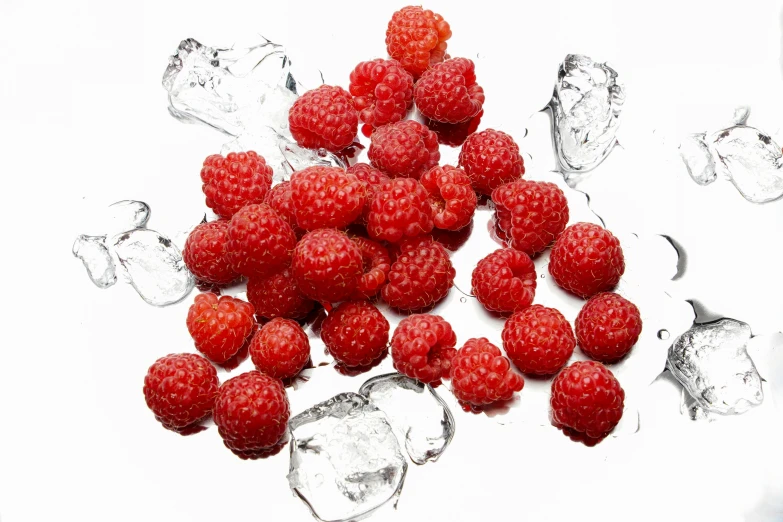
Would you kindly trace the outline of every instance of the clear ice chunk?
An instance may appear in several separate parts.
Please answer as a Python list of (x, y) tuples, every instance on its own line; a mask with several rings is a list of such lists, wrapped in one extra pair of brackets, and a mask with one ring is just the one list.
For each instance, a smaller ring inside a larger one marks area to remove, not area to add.
[(107, 233), (114, 234), (138, 228), (144, 228), (149, 220), (151, 213), (151, 209), (145, 202), (133, 200), (122, 200), (113, 204), (108, 207), (108, 219), (110, 228)]
[(104, 289), (109, 287), (116, 283), (117, 279), (115, 266), (110, 253), (105, 244), (106, 236), (94, 236), (80, 235), (75, 240), (72, 251), (74, 256), (81, 260), (92, 282), (98, 287)]
[(221, 153), (238, 152), (252, 150), (264, 157), (267, 163), (273, 168), (274, 174), (273, 179), (275, 183), (290, 179), (291, 173), (313, 165), (332, 166), (346, 168), (345, 162), (325, 149), (313, 150), (301, 147), (291, 140), (270, 127), (264, 127), (250, 134), (245, 134), (225, 144), (222, 148)]
[(721, 414), (741, 414), (762, 403), (763, 395), (760, 376), (746, 349), (747, 344), (751, 337), (751, 330), (748, 324), (732, 319), (725, 318), (711, 323), (697, 324), (677, 338), (669, 349), (668, 356), (668, 366), (671, 372), (698, 404), (706, 410)]
[(698, 184), (703, 186), (712, 183), (717, 177), (715, 162), (706, 142), (706, 133), (688, 135), (682, 140), (679, 146), (680, 154), (692, 179)]
[(170, 239), (153, 230), (143, 229), (137, 229), (120, 234), (113, 238), (111, 246), (119, 263), (124, 269), (132, 286), (147, 303), (157, 306), (164, 306), (178, 302), (188, 295), (195, 285), (195, 279), (185, 265), (180, 251)]
[(289, 482), (292, 491), (306, 503), (316, 518), (322, 521), (342, 521), (355, 520), (371, 513), (388, 502), (398, 498), (407, 472), (407, 461), (401, 451), (400, 446), (385, 415), (364, 396), (349, 392), (338, 395), (327, 401), (319, 404), (290, 419), (291, 447)]
[(783, 150), (770, 136), (753, 127), (738, 125), (715, 133), (712, 137), (712, 145), (716, 162), (724, 169), (729, 178), (745, 199), (755, 203), (762, 203), (775, 200), (783, 196)]
[(561, 64), (558, 73), (558, 79), (550, 105), (553, 116), (553, 136), (560, 169), (563, 173), (587, 172), (599, 165), (611, 151), (616, 143), (616, 133), (620, 123), (619, 118), (625, 98), (624, 88), (617, 82), (617, 72), (605, 64), (595, 62), (587, 56), (569, 54)]
[[(247, 133), (258, 132), (262, 127), (269, 126), (280, 132), (288, 134), (288, 110), (303, 89), (292, 73), (292, 63), (282, 46), (260, 37), (256, 41), (245, 45), (237, 44), (228, 49), (214, 48), (206, 46), (193, 39), (183, 40), (170, 60), (161, 82), (169, 94), (169, 112), (180, 121), (204, 123), (230, 135), (238, 136)], [(311, 79), (313, 83), (324, 80), (321, 76), (320, 80)]]
[(406, 450), (412, 461), (417, 464), (424, 464), (429, 461), (436, 461), (445, 450), (453, 438), (455, 430), (455, 421), (451, 412), (441, 397), (429, 386), (398, 373), (392, 373), (371, 378), (361, 386), (359, 393), (369, 399), (386, 414), (397, 435), (399, 441), (404, 441)]

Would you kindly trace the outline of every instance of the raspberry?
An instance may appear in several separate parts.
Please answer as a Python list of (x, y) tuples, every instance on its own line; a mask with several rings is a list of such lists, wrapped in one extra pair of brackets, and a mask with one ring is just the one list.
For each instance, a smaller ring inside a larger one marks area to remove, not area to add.
[(517, 180), (524, 174), (525, 170), (523, 159), (519, 152), (519, 147), (510, 136), (502, 132), (491, 129), (487, 129), (469, 136), (463, 145), (459, 155), (459, 166), (463, 168), (471, 180), (474, 188), (477, 192), (489, 195), (497, 187), (505, 183)]
[(521, 391), (524, 385), (524, 379), (512, 370), (509, 360), (501, 354), (500, 349), (485, 338), (474, 338), (467, 341), (463, 347), (458, 350), (452, 361), (451, 368), (452, 390), (457, 399), (471, 405), (479, 407), (497, 402), (510, 400), (515, 392)]
[(354, 107), (351, 95), (341, 87), (323, 85), (315, 89), (308, 91), (296, 100), (289, 111), (289, 125), (291, 134), (300, 146), (311, 149), (317, 149), (324, 148), (333, 152), (338, 152), (352, 144), (357, 133), (358, 125), (358, 115)]
[(389, 55), (400, 62), (405, 69), (415, 77), (419, 76), (432, 64), (444, 61), (447, 45), (446, 41), (450, 38), (452, 33), (448, 23), (438, 14), (423, 9), (419, 6), (407, 6), (394, 13), (386, 31), (386, 44)]
[(345, 228), (360, 216), (366, 201), (366, 186), (354, 176), (337, 167), (321, 166), (311, 166), (293, 174), (290, 183), (292, 193), (291, 197), (298, 226), (307, 231), (323, 228)]
[(429, 119), (425, 121), (426, 126), (437, 135), (440, 144), (455, 147), (460, 147), (470, 135), (476, 132), (483, 116), (483, 108), (477, 115), (466, 121), (457, 124), (445, 123)]
[(176, 430), (187, 427), (207, 417), (212, 410), (218, 391), (219, 382), (215, 368), (201, 355), (183, 353), (169, 355), (159, 359), (150, 367), (145, 377), (143, 390), (146, 403), (157, 419), (168, 429)]
[(572, 364), (561, 371), (553, 382), (550, 402), (553, 414), (553, 422), (557, 425), (572, 429), (594, 439), (602, 438), (614, 429), (622, 417), (625, 393), (613, 373), (600, 363), (593, 361), (580, 361)]
[(436, 242), (430, 237), (421, 237), (406, 240), (400, 244), (399, 254), (396, 260), (392, 265), (388, 278), (389, 282), (381, 291), (382, 298), (391, 306), (401, 310), (421, 310), (428, 307), (444, 298), (453, 284), (455, 272), (446, 250), (441, 244)]
[(524, 373), (539, 375), (550, 375), (561, 369), (567, 362), (573, 353), (576, 343), (571, 325), (558, 310), (540, 305), (534, 305), (515, 313), (506, 321), (502, 334), (503, 346), (508, 356), (517, 367)]
[(197, 225), (190, 233), (187, 238), (182, 252), (184, 263), (195, 277), (204, 282), (217, 285), (225, 285), (237, 279), (239, 275), (231, 266), (227, 253), (228, 233), (228, 220), (219, 220)]
[(253, 337), (249, 348), (250, 356), (256, 368), (263, 373), (277, 379), (287, 379), (295, 376), (304, 368), (310, 357), (310, 347), (308, 337), (298, 323), (290, 319), (280, 318), (274, 318), (257, 331)]
[(314, 308), (314, 302), (302, 294), (294, 281), (292, 272), (290, 268), (286, 268), (281, 271), (265, 277), (250, 277), (247, 284), (247, 295), (248, 299), (255, 309), (255, 313), (260, 317), (271, 319), (278, 317), (294, 319), (302, 319)]
[(348, 367), (366, 366), (370, 364), (381, 356), (386, 349), (389, 339), (389, 324), (381, 312), (373, 305), (365, 301), (347, 301), (342, 303), (329, 314), (323, 322), (321, 328), (321, 337), (331, 355), (340, 363)]
[(608, 292), (598, 294), (589, 299), (578, 315), (575, 323), (577, 340), (582, 351), (590, 357), (599, 361), (606, 363), (616, 362), (627, 354), (636, 343), (642, 330), (642, 322), (638, 308), (631, 302), (617, 294)]
[(480, 260), (472, 273), (472, 285), (473, 293), (477, 299), (487, 310), (500, 313), (517, 311), (529, 307), (534, 299), (537, 282), (534, 263), (527, 254), (511, 249), (499, 249)]
[(448, 231), (436, 228), (434, 229), (432, 234), (433, 238), (444, 246), (449, 252), (455, 252), (464, 245), (471, 235), (473, 228), (473, 219), (466, 227), (465, 227), (457, 231)]
[(234, 214), (229, 223), (227, 248), (228, 258), (235, 271), (246, 276), (264, 276), (280, 270), (290, 264), (293, 249), (296, 244), (296, 237), (291, 228), (272, 208), (265, 204), (252, 204), (244, 207)]
[(357, 177), (364, 185), (364, 190), (366, 195), (364, 207), (361, 216), (361, 221), (366, 224), (375, 194), (376, 194), (386, 182), (391, 179), (382, 172), (374, 167), (366, 163), (357, 163), (348, 168), (347, 172)]
[(414, 314), (403, 319), (396, 328), (391, 341), (392, 355), (395, 369), (401, 373), (425, 383), (435, 383), (449, 376), (452, 360), (456, 352), (455, 347), (457, 340), (450, 324), (440, 316), (428, 314)]
[(283, 219), (289, 224), (296, 235), (298, 236), (306, 232), (298, 227), (292, 199), (292, 191), (290, 181), (284, 181), (272, 187), (265, 197), (264, 202), (272, 208)]
[(391, 267), (391, 260), (387, 249), (378, 243), (374, 241), (361, 237), (351, 237), (352, 241), (357, 245), (361, 253), (363, 260), (364, 272), (359, 280), (357, 287), (352, 296), (353, 300), (363, 300), (375, 297), (387, 280), (388, 274)]
[(414, 93), (416, 105), (423, 116), (435, 121), (455, 124), (467, 121), (476, 115), (481, 111), (485, 98), (483, 88), (476, 83), (475, 66), (472, 60), (461, 58), (455, 58), (434, 65), (424, 72), (416, 84)]
[(569, 219), (569, 207), (563, 191), (553, 183), (520, 180), (498, 186), (492, 192), (492, 199), (496, 206), (498, 226), (505, 234), (510, 246), (527, 254), (533, 256), (545, 250), (563, 231)]
[(367, 231), (371, 238), (396, 243), (407, 237), (413, 237), (428, 233), (433, 229), (432, 210), (427, 190), (416, 180), (407, 178), (398, 178), (385, 183), (375, 195), (368, 217)]
[(297, 285), (302, 293), (315, 301), (328, 303), (343, 300), (354, 292), (363, 273), (363, 261), (360, 249), (346, 234), (333, 229), (322, 229), (307, 233), (296, 246), (293, 257), (292, 270)]
[(417, 179), (430, 168), (438, 164), (440, 157), (437, 135), (421, 123), (411, 120), (405, 120), (399, 122), (386, 125), (377, 129), (372, 135), (368, 154), (371, 164), (391, 177), (408, 177)]
[(552, 247), (549, 265), (549, 272), (560, 287), (580, 297), (587, 298), (599, 292), (609, 290), (616, 286), (624, 272), (625, 266), (623, 252), (618, 239), (607, 230), (598, 225), (590, 223), (577, 223), (566, 228)]
[(432, 168), (423, 175), (420, 181), (429, 194), (433, 212), (433, 221), (436, 228), (455, 231), (468, 225), (471, 221), (477, 205), (477, 197), (469, 179), (462, 169), (447, 165), (442, 167), (438, 166)]
[(238, 210), (246, 204), (262, 202), (271, 185), (273, 172), (272, 168), (268, 165), (263, 157), (252, 151), (237, 153), (233, 152), (224, 157), (218, 154), (209, 156), (204, 160), (201, 172), (202, 189), (206, 197), (206, 205), (221, 217), (229, 218)]
[(234, 452), (256, 452), (273, 447), (285, 434), (290, 413), (288, 399), (281, 381), (257, 371), (250, 371), (230, 379), (221, 385), (214, 409), (214, 420), (225, 445)]
[(196, 296), (193, 304), (189, 309), (186, 321), (189, 332), (194, 341), (196, 348), (211, 361), (217, 364), (223, 364), (239, 352), (246, 340), (254, 330), (255, 322), (253, 317), (254, 309), (250, 303), (228, 296), (219, 297), (212, 293), (201, 293)]
[(350, 75), (349, 91), (353, 97), (354, 106), (359, 113), (360, 120), (373, 127), (377, 127), (402, 120), (413, 103), (413, 77), (395, 60), (376, 59), (359, 63)]

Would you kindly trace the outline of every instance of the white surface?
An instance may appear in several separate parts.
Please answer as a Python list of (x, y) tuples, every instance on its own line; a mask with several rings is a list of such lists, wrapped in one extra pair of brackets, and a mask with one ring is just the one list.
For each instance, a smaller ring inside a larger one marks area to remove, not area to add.
[[(383, 55), (385, 23), (402, 2), (278, 2), (70, 2), (3, 0), (0, 4), (0, 87), (6, 227), (2, 262), (8, 288), (4, 313), (0, 391), (0, 519), (4, 522), (61, 520), (98, 521), (311, 520), (306, 508), (287, 491), (287, 455), (256, 462), (243, 462), (219, 447), (216, 430), (185, 438), (161, 430), (144, 405), (141, 389), (145, 369), (160, 355), (192, 349), (184, 323), (185, 307), (153, 309), (124, 284), (105, 291), (93, 287), (69, 250), (77, 233), (89, 233), (89, 211), (122, 199), (139, 198), (152, 205), (150, 227), (172, 235), (201, 218), (200, 162), (227, 140), (211, 129), (183, 125), (169, 117), (160, 80), (169, 54), (189, 35), (209, 45), (228, 45), (237, 37), (258, 31), (320, 65), (328, 82), (346, 85), (349, 71), (359, 61)], [(621, 1), (524, 2), (510, 9), (502, 2), (459, 3), (433, 0), (425, 5), (445, 16), (455, 33), (448, 45), (452, 56), (480, 57), (479, 78), (487, 93), (487, 119), (505, 130), (517, 129), (549, 99), (559, 61), (570, 51), (609, 61), (620, 73), (628, 92), (619, 138), (627, 150), (616, 150), (583, 186), (610, 228), (672, 235), (688, 250), (688, 272), (672, 289), (682, 298), (698, 298), (715, 312), (748, 321), (757, 333), (783, 329), (783, 279), (779, 275), (783, 201), (762, 206), (747, 204), (728, 182), (698, 188), (676, 162), (671, 169), (654, 169), (645, 140), (654, 130), (671, 144), (679, 133), (700, 131), (728, 120), (737, 104), (752, 106), (751, 124), (768, 130), (781, 142), (783, 19), (780, 2), (659, 1), (653, 5)], [(783, 519), (783, 454), (780, 450), (781, 415), (758, 412), (709, 424), (690, 423), (678, 414), (679, 390), (660, 380), (641, 404), (641, 432), (588, 449), (544, 428), (520, 434), (485, 417), (456, 414), (457, 435), (439, 462), (410, 470), (397, 513), (380, 514), (372, 520), (604, 520), (745, 520), (747, 512)]]

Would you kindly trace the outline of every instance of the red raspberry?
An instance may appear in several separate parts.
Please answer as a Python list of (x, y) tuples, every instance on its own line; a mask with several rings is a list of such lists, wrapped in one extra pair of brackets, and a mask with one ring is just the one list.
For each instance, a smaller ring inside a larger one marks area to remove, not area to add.
[(524, 386), (524, 379), (512, 370), (508, 359), (502, 355), (500, 349), (485, 338), (474, 338), (467, 341), (463, 347), (458, 350), (452, 361), (451, 368), (452, 390), (457, 399), (474, 406), (483, 406), (499, 401), (506, 401), (512, 399), (514, 392), (520, 392)]
[(622, 417), (625, 393), (613, 373), (600, 363), (593, 361), (580, 361), (572, 364), (561, 371), (553, 382), (550, 402), (553, 414), (553, 422), (557, 425), (572, 429), (593, 438), (602, 438), (614, 429)]
[(625, 270), (625, 263), (622, 249), (618, 239), (607, 230), (598, 225), (590, 223), (577, 223), (566, 228), (552, 247), (549, 265), (549, 272), (560, 287), (580, 297), (587, 298), (599, 292), (609, 290), (616, 286)]
[(196, 296), (193, 304), (189, 309), (186, 321), (189, 332), (194, 341), (196, 348), (210, 360), (217, 364), (223, 364), (239, 352), (246, 340), (251, 334), (255, 328), (254, 309), (250, 303), (228, 296), (219, 297), (212, 293), (201, 293)]
[(375, 297), (387, 280), (388, 274), (391, 268), (391, 260), (387, 249), (377, 242), (361, 237), (351, 237), (352, 241), (359, 247), (363, 260), (364, 272), (359, 280), (357, 287), (352, 296), (353, 300), (363, 300)]
[(469, 136), (463, 145), (459, 157), (459, 166), (463, 168), (472, 181), (474, 189), (478, 192), (489, 195), (497, 186), (519, 179), (525, 172), (524, 161), (519, 152), (519, 147), (509, 135), (492, 129), (488, 129)]
[(244, 207), (234, 214), (229, 223), (227, 248), (228, 258), (235, 271), (243, 275), (262, 277), (280, 270), (290, 264), (293, 249), (296, 244), (296, 237), (291, 228), (272, 208), (265, 204), (252, 204)]
[(289, 125), (292, 136), (300, 146), (311, 149), (324, 148), (333, 152), (339, 152), (353, 143), (358, 127), (358, 115), (354, 107), (351, 95), (341, 87), (323, 85), (315, 89), (308, 91), (296, 100), (289, 111)]
[(388, 276), (389, 282), (381, 291), (382, 298), (391, 306), (401, 310), (421, 310), (428, 307), (444, 298), (453, 284), (455, 272), (446, 250), (441, 244), (436, 242), (430, 237), (420, 237), (406, 240), (400, 245), (399, 254), (392, 266)]
[(281, 381), (257, 371), (250, 371), (230, 379), (221, 385), (215, 405), (213, 417), (226, 446), (234, 452), (255, 452), (273, 447), (285, 434), (290, 413), (288, 399)]
[(479, 113), (470, 119), (464, 122), (455, 124), (439, 122), (428, 118), (425, 122), (426, 126), (437, 135), (440, 144), (455, 147), (460, 147), (470, 135), (476, 132), (484, 113), (483, 108)]
[(294, 319), (303, 319), (313, 308), (314, 302), (302, 294), (296, 285), (290, 268), (286, 268), (281, 271), (265, 277), (251, 277), (247, 284), (247, 295), (248, 299), (255, 309), (255, 313), (260, 317), (271, 319), (278, 317)]
[(338, 167), (320, 166), (311, 166), (293, 174), (290, 182), (293, 204), (297, 222), (300, 228), (308, 231), (320, 228), (345, 228), (360, 216), (366, 201), (366, 187), (355, 176)]
[(246, 204), (262, 202), (272, 183), (273, 169), (268, 165), (263, 157), (252, 151), (237, 153), (233, 152), (224, 157), (219, 154), (211, 155), (204, 160), (201, 172), (202, 189), (206, 197), (206, 205), (222, 218), (229, 218), (238, 210)]
[(529, 307), (534, 299), (537, 282), (534, 263), (527, 254), (511, 249), (499, 249), (480, 260), (472, 273), (472, 285), (473, 293), (477, 299), (487, 310), (500, 313), (517, 311)]
[(468, 225), (471, 221), (477, 205), (477, 197), (471, 185), (470, 180), (462, 169), (448, 165), (441, 167), (437, 165), (422, 175), (420, 182), (429, 193), (433, 212), (433, 221), (436, 228), (455, 231)]
[(386, 125), (377, 129), (372, 135), (368, 154), (371, 164), (392, 177), (408, 177), (417, 179), (430, 168), (438, 164), (440, 157), (437, 135), (421, 123), (411, 120), (405, 120), (399, 122)]
[(331, 355), (340, 363), (348, 367), (365, 366), (370, 364), (381, 356), (386, 349), (389, 339), (390, 325), (381, 312), (373, 305), (365, 301), (347, 301), (342, 303), (329, 314), (323, 322), (321, 328), (321, 337)]
[(145, 378), (143, 388), (146, 404), (154, 414), (156, 419), (168, 429), (176, 430), (187, 427), (205, 418), (211, 413), (218, 391), (219, 382), (216, 370), (209, 361), (200, 355), (183, 353), (169, 355), (159, 359), (150, 367)]
[(511, 247), (533, 256), (545, 250), (563, 232), (569, 219), (569, 209), (567, 200), (562, 190), (553, 183), (520, 180), (498, 186), (492, 192), (492, 199), (496, 206), (498, 227), (505, 233)]
[(456, 352), (455, 347), (457, 340), (450, 324), (440, 316), (428, 314), (415, 314), (407, 317), (401, 321), (395, 330), (391, 340), (392, 356), (395, 369), (401, 373), (425, 383), (435, 383), (443, 379), (449, 378), (451, 362)]
[(386, 182), (391, 179), (382, 172), (374, 167), (366, 163), (357, 163), (348, 168), (347, 172), (356, 176), (359, 181), (363, 183), (366, 196), (363, 211), (362, 209), (361, 221), (366, 224), (375, 194), (379, 191)]
[(304, 367), (310, 358), (310, 347), (308, 337), (298, 323), (290, 319), (280, 318), (274, 318), (257, 331), (253, 337), (249, 348), (250, 356), (257, 369), (263, 373), (277, 379), (288, 379), (297, 375)]
[(363, 273), (363, 261), (361, 252), (357, 245), (349, 239), (345, 233), (332, 229), (322, 229), (307, 233), (296, 246), (293, 257), (292, 270), (297, 285), (302, 293), (315, 301), (328, 303), (343, 300), (354, 292)]
[(232, 268), (227, 254), (228, 232), (229, 221), (224, 220), (198, 224), (190, 233), (185, 243), (182, 254), (185, 265), (196, 278), (207, 283), (218, 285), (225, 285), (237, 279), (240, 275)]
[(540, 305), (534, 305), (523, 310), (516, 312), (506, 321), (502, 334), (503, 346), (508, 356), (517, 367), (524, 373), (539, 375), (550, 375), (560, 370), (567, 362), (573, 353), (576, 343), (571, 325), (558, 310)]
[(298, 227), (292, 199), (292, 189), (289, 181), (284, 181), (272, 187), (265, 197), (264, 202), (272, 208), (283, 219), (289, 224), (296, 235), (298, 236), (306, 232)]
[(376, 59), (359, 63), (351, 73), (349, 90), (353, 97), (354, 105), (359, 114), (360, 120), (373, 127), (377, 127), (402, 120), (413, 103), (413, 77), (395, 60)]
[(432, 64), (442, 62), (445, 56), (447, 45), (446, 41), (451, 37), (451, 30), (448, 23), (438, 14), (423, 9), (419, 6), (407, 6), (394, 13), (386, 31), (386, 44), (389, 55), (400, 62), (405, 69), (415, 77), (419, 76)]
[(434, 65), (424, 72), (416, 85), (414, 93), (416, 105), (423, 116), (435, 121), (455, 124), (469, 120), (481, 111), (485, 98), (483, 88), (476, 83), (475, 66), (472, 60), (462, 58), (455, 58)]
[(582, 351), (592, 358), (605, 363), (615, 362), (624, 357), (637, 342), (642, 330), (642, 322), (639, 310), (633, 303), (615, 293), (598, 293), (589, 299), (577, 316), (575, 326), (578, 343)]
[(375, 195), (368, 217), (367, 231), (371, 238), (396, 243), (407, 237), (413, 237), (429, 233), (433, 228), (432, 209), (427, 191), (417, 180), (406, 178), (397, 178), (385, 183)]

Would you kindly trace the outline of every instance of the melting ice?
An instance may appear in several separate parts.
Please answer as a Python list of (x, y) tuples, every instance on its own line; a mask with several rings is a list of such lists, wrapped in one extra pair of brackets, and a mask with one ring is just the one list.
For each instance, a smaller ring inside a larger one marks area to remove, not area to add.
[[(740, 414), (761, 403), (763, 398), (760, 376), (746, 349), (747, 344), (751, 337), (751, 329), (746, 323), (727, 318), (711, 323), (697, 324), (677, 338), (669, 349), (668, 358), (668, 366), (672, 373), (702, 409), (721, 414)], [(693, 409), (695, 405), (685, 402), (688, 409)]]
[(103, 289), (107, 288), (115, 284), (117, 280), (115, 267), (111, 256), (105, 244), (106, 236), (93, 236), (79, 235), (75, 241), (72, 249), (73, 255), (81, 260), (85, 267), (90, 278), (95, 285)]
[(397, 373), (392, 373), (371, 378), (361, 386), (359, 393), (368, 398), (386, 414), (400, 441), (404, 441), (406, 450), (414, 463), (423, 464), (429, 461), (436, 461), (450, 443), (455, 431), (455, 423), (453, 415), (443, 400), (430, 386)]
[(553, 136), (560, 169), (564, 173), (582, 172), (590, 170), (599, 165), (611, 151), (616, 143), (616, 133), (619, 126), (619, 119), (625, 97), (624, 89), (617, 81), (617, 72), (605, 64), (595, 62), (587, 56), (570, 54), (566, 56), (558, 71), (558, 79), (550, 105), (553, 116)]
[(407, 470), (407, 462), (401, 452), (399, 444), (385, 415), (364, 396), (348, 392), (338, 395), (305, 411), (289, 420), (291, 443), (290, 471), (288, 477), (290, 487), (308, 506), (316, 518), (323, 521), (343, 521), (354, 520), (370, 513), (399, 496)]

